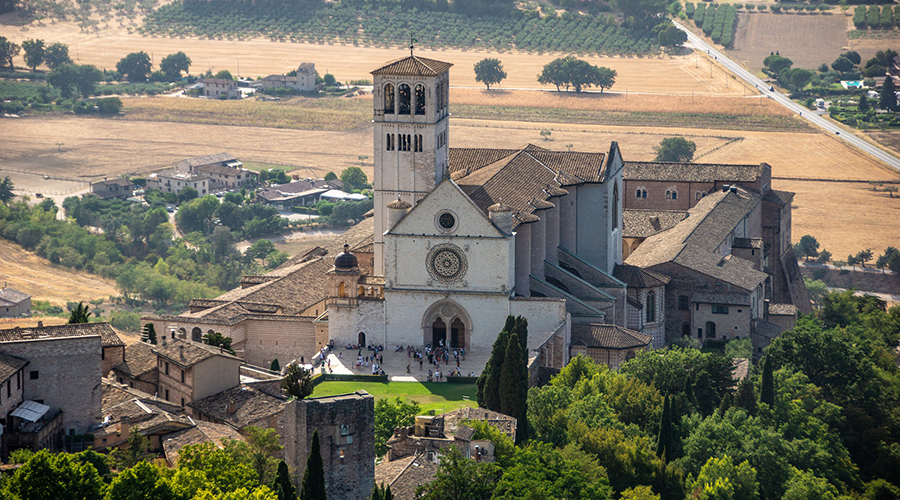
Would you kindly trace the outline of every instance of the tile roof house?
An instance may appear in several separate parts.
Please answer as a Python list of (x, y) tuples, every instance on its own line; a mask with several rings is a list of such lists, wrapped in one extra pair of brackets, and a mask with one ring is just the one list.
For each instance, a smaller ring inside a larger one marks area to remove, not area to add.
[(129, 179), (122, 177), (111, 179), (106, 179), (96, 182), (90, 184), (90, 193), (105, 199), (110, 199), (114, 198), (125, 199), (132, 196), (134, 188), (133, 184)]
[(572, 333), (571, 356), (582, 354), (588, 356), (598, 363), (606, 365), (612, 369), (617, 369), (626, 361), (635, 357), (638, 352), (649, 349), (652, 340), (652, 336), (615, 325), (605, 325), (573, 324)]
[(376, 465), (375, 472), (375, 484), (389, 486), (393, 497), (397, 500), (415, 500), (419, 498), (415, 493), (418, 486), (431, 482), (437, 471), (437, 464), (433, 454), (420, 453), (392, 461), (383, 461)]
[(161, 336), (161, 343), (151, 350), (157, 355), (158, 385), (158, 395), (165, 400), (183, 406), (190, 402), (204, 398), (239, 385), (241, 359), (220, 348), (200, 343), (177, 339), (168, 340)]
[(157, 392), (158, 386), (158, 379), (157, 356), (153, 351), (154, 346), (144, 342), (136, 342), (125, 347), (123, 361), (112, 368), (118, 383), (152, 394)]
[(276, 429), (279, 435), (283, 435), (283, 415), (286, 398), (279, 398), (246, 385), (240, 385), (189, 403), (186, 405), (192, 412), (192, 416), (196, 420), (218, 423), (228, 425), (239, 431), (251, 426)]
[(114, 365), (118, 364), (123, 359), (125, 344), (108, 322), (95, 323), (71, 324), (44, 326), (40, 321), (36, 327), (18, 327), (0, 330), (0, 342), (11, 342), (60, 338), (99, 336), (101, 345), (100, 354), (102, 363), (101, 368), (103, 376), (108, 374)]
[(31, 296), (17, 290), (7, 287), (0, 289), (0, 317), (19, 317), (31, 315)]

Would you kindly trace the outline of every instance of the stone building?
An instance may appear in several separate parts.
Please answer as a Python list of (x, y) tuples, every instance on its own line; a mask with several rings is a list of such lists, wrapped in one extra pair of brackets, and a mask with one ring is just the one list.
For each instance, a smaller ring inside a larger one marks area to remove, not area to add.
[[(84, 434), (101, 422), (101, 394), (100, 381), (104, 373), (110, 371), (113, 365), (121, 362), (124, 351), (124, 345), (107, 322), (0, 330), (0, 353), (28, 360), (23, 383), (23, 397), (26, 405), (29, 401), (44, 405), (43, 413), (30, 422), (43, 421), (41, 435), (47, 434), (46, 425), (52, 422), (62, 434)], [(26, 438), (21, 444), (31, 446)]]
[(649, 349), (653, 338), (649, 335), (615, 325), (603, 325), (575, 324), (572, 333), (571, 356), (584, 355), (592, 359), (598, 364), (603, 364), (614, 370), (626, 361), (634, 358), (638, 352)]
[(678, 211), (686, 211), (696, 205), (698, 201), (710, 193), (719, 190), (724, 186), (739, 186), (744, 189), (764, 193), (770, 189), (771, 179), (771, 167), (764, 163), (758, 165), (736, 164), (719, 164), (660, 162), (646, 162), (626, 161), (624, 166), (625, 192), (624, 204), (626, 209), (636, 209)]
[(163, 336), (161, 344), (152, 349), (157, 356), (158, 384), (158, 395), (163, 399), (183, 407), (189, 403), (240, 385), (240, 371), (241, 359), (219, 348), (200, 343), (176, 339), (166, 340)]
[(120, 177), (112, 179), (106, 179), (97, 182), (91, 183), (90, 188), (91, 194), (98, 196), (103, 199), (127, 199), (133, 195), (134, 186), (128, 178)]
[(151, 394), (156, 394), (158, 386), (157, 356), (153, 351), (154, 346), (144, 342), (137, 342), (130, 345), (125, 346), (123, 361), (112, 368), (117, 382), (131, 388)]
[(284, 436), (284, 409), (286, 400), (280, 393), (276, 396), (245, 385), (240, 385), (191, 402), (187, 404), (195, 420), (217, 423), (228, 425), (242, 433), (249, 426), (275, 429), (279, 436)]
[(313, 434), (317, 430), (324, 467), (327, 497), (331, 500), (355, 500), (369, 498), (374, 486), (375, 457), (374, 450), (374, 398), (363, 390), (350, 394), (328, 397), (289, 401), (285, 406), (284, 459), (294, 474), (293, 481), (298, 484), (306, 468)]
[(316, 90), (316, 72), (314, 63), (302, 62), (296, 72), (296, 76), (276, 75), (268, 75), (260, 80), (262, 89), (270, 89), (283, 88), (306, 92), (312, 92)]
[(234, 80), (215, 78), (201, 78), (198, 83), (203, 84), (202, 93), (204, 97), (219, 99), (232, 99), (241, 97), (241, 93), (238, 87), (238, 83)]
[(0, 317), (18, 317), (29, 316), (31, 313), (31, 296), (17, 290), (7, 287), (0, 289)]

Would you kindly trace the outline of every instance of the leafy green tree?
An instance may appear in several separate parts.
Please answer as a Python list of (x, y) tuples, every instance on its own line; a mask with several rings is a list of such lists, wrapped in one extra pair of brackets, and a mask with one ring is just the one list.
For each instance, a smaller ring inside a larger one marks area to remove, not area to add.
[(88, 97), (94, 93), (96, 83), (100, 80), (102, 75), (98, 69), (91, 65), (77, 65), (66, 63), (55, 67), (48, 73), (46, 79), (49, 84), (59, 90), (63, 97), (68, 98), (72, 97), (76, 90), (83, 97)]
[(816, 238), (810, 235), (804, 235), (795, 246), (795, 252), (800, 256), (805, 256), (808, 263), (810, 257), (817, 257), (820, 245)]
[(840, 55), (831, 65), (834, 70), (842, 73), (846, 73), (853, 70), (855, 67), (854, 63), (844, 55)]
[(753, 416), (757, 414), (757, 397), (754, 386), (749, 378), (744, 378), (738, 386), (738, 389), (734, 397), (733, 406), (744, 409), (749, 415)]
[(0, 180), (0, 202), (7, 203), (12, 200), (15, 196), (13, 192), (14, 186), (10, 178), (7, 176)]
[(275, 372), (280, 373), (281, 369), (279, 361), (276, 357), (275, 359), (271, 362), (269, 370)]
[(79, 302), (76, 307), (72, 309), (71, 313), (69, 317), (68, 324), (88, 323), (90, 315), (89, 306), (84, 304), (83, 302)]
[[(497, 484), (493, 499), (570, 498), (605, 500), (612, 498), (612, 493), (606, 473), (595, 458), (576, 447), (571, 445), (559, 451), (546, 443), (531, 442), (528, 446), (517, 451), (513, 465), (505, 470), (503, 476)], [(538, 491), (540, 496), (534, 497)]]
[(277, 470), (272, 489), (277, 495), (279, 500), (297, 500), (297, 496), (296, 489), (292, 483), (288, 467), (284, 460), (279, 460)]
[(795, 470), (791, 479), (787, 484), (787, 489), (782, 497), (782, 500), (838, 500), (839, 494), (838, 490), (826, 480), (807, 471)]
[(450, 446), (441, 453), (441, 459), (432, 482), (418, 486), (415, 496), (421, 500), (480, 500), (490, 498), (502, 473), (497, 465), (484, 462), (478, 462), (465, 458), (456, 446)]
[(851, 50), (844, 53), (842, 56), (850, 60), (852, 64), (857, 65), (861, 64), (861, 57), (859, 53), (855, 51)]
[(663, 139), (658, 146), (654, 148), (656, 155), (655, 161), (682, 162), (688, 162), (692, 161), (696, 149), (696, 145), (693, 141), (687, 140), (682, 137), (672, 137)]
[(204, 343), (211, 346), (218, 347), (234, 355), (235, 353), (231, 346), (233, 339), (230, 337), (225, 336), (219, 332), (211, 332), (203, 335), (202, 339)]
[(659, 31), (658, 40), (659, 45), (666, 47), (677, 47), (683, 45), (687, 40), (687, 34), (673, 25), (671, 25)]
[(134, 466), (123, 470), (112, 480), (104, 500), (177, 500), (166, 478), (166, 473), (157, 466), (146, 462), (139, 462)]
[(344, 189), (348, 191), (350, 190), (365, 189), (370, 187), (367, 177), (363, 171), (358, 167), (348, 167), (341, 172), (340, 179), (343, 184)]
[(328, 181), (329, 180), (334, 180), (338, 179), (337, 175), (333, 172), (327, 172), (324, 177), (324, 180)]
[(896, 88), (892, 77), (887, 77), (883, 85), (879, 101), (879, 108), (890, 111), (898, 111), (898, 106), (896, 92)]
[[(184, 446), (179, 453), (178, 469), (172, 477), (170, 483), (178, 498), (194, 498), (201, 492), (209, 492), (212, 498), (236, 498), (248, 498), (247, 492), (260, 492), (260, 499), (275, 498), (267, 486), (259, 486), (258, 475), (250, 466), (241, 462), (229, 451), (219, 448), (211, 442)], [(225, 492), (236, 492), (245, 489), (243, 497), (224, 497)]]
[(306, 469), (302, 478), (299, 493), (299, 500), (326, 500), (325, 481), (325, 475), (323, 461), (320, 449), (320, 442), (318, 432), (316, 429), (313, 434), (311, 446)]
[(59, 42), (55, 42), (48, 45), (45, 50), (44, 59), (44, 63), (52, 70), (64, 64), (72, 64), (73, 62), (68, 53), (68, 45)]
[(781, 71), (789, 68), (793, 65), (793, 61), (790, 59), (776, 54), (765, 57), (763, 62), (765, 67), (775, 75), (778, 75)]
[(870, 110), (869, 101), (869, 100), (865, 94), (861, 95), (858, 104), (858, 110), (864, 113)]
[(759, 498), (759, 486), (756, 480), (756, 472), (746, 460), (736, 467), (727, 454), (720, 458), (711, 457), (701, 469), (697, 479), (693, 481), (689, 489), (691, 496), (696, 495), (700, 498), (724, 498), (719, 496), (707, 495), (710, 489), (715, 489), (716, 482), (727, 482), (732, 492), (729, 497), (738, 500), (755, 500)]
[(873, 253), (871, 249), (865, 249), (857, 253), (855, 257), (856, 259), (862, 266), (864, 269), (866, 263), (872, 260), (873, 256)]
[(311, 377), (311, 371), (295, 363), (291, 363), (285, 367), (285, 372), (281, 384), (282, 388), (290, 398), (301, 400), (312, 394), (314, 387)]
[(234, 78), (228, 69), (224, 69), (219, 71), (214, 75), (214, 78), (221, 79), (230, 80), (234, 80)]
[(489, 91), (492, 84), (498, 84), (507, 77), (507, 73), (503, 69), (502, 63), (499, 59), (493, 58), (485, 58), (475, 64), (474, 69), (476, 76), (476, 81), (480, 82), (485, 84)]
[(180, 51), (169, 55), (168, 55), (160, 61), (160, 69), (168, 80), (173, 81), (181, 78), (182, 73), (188, 73), (192, 61), (184, 52)]
[(176, 222), (181, 229), (186, 232), (201, 231), (207, 234), (212, 233), (212, 221), (217, 208), (219, 207), (219, 199), (211, 195), (206, 195), (201, 198), (195, 199), (182, 204), (179, 209), (176, 215)]
[(150, 447), (150, 441), (147, 437), (140, 433), (140, 428), (137, 426), (132, 426), (127, 439), (127, 448), (123, 449), (114, 449), (110, 454), (117, 464), (120, 469), (130, 468), (141, 462), (149, 460), (155, 456), (148, 452)]
[(43, 40), (37, 39), (31, 39), (23, 41), (22, 46), (25, 52), (24, 58), (27, 66), (31, 68), (33, 73), (36, 71), (36, 67), (44, 62), (45, 52), (45, 45)]
[(21, 47), (6, 38), (7, 37), (0, 36), (0, 66), (4, 65), (11, 69), (14, 69), (13, 58), (19, 54)]
[(811, 71), (800, 68), (786, 68), (779, 72), (778, 77), (778, 83), (784, 87), (796, 92), (801, 90), (808, 85), (812, 78), (813, 74)]
[(102, 498), (104, 485), (95, 467), (89, 463), (81, 463), (75, 455), (63, 453), (52, 454), (45, 450), (41, 450), (24, 463), (7, 481), (4, 488), (13, 498), (30, 499), (82, 500)]
[(177, 194), (177, 203), (180, 205), (188, 201), (193, 200), (198, 198), (199, 194), (198, 190), (190, 186), (184, 186)]
[(377, 457), (381, 457), (388, 452), (387, 442), (393, 434), (394, 430), (399, 427), (407, 427), (413, 425), (415, 421), (415, 417), (421, 413), (421, 408), (415, 400), (408, 403), (398, 398), (391, 400), (386, 398), (377, 400), (375, 407), (375, 416), (374, 420), (375, 438), (375, 453)]
[(864, 498), (867, 500), (900, 500), (900, 488), (883, 479), (877, 479), (870, 482), (866, 485)]
[(634, 21), (638, 21), (643, 25), (650, 23), (656, 24), (652, 20), (661, 14), (665, 14), (668, 3), (664, 0), (612, 0), (610, 3), (613, 8), (621, 12), (626, 19), (632, 18)]
[(279, 437), (274, 429), (250, 426), (244, 429), (244, 440), (224, 440), (225, 449), (239, 462), (248, 465), (256, 472), (259, 484), (264, 485), (272, 484), (275, 479), (279, 463), (277, 457), (283, 448), (279, 443)]
[(152, 66), (149, 55), (143, 51), (129, 53), (116, 64), (116, 69), (123, 77), (132, 82), (143, 82), (147, 80), (152, 70)]

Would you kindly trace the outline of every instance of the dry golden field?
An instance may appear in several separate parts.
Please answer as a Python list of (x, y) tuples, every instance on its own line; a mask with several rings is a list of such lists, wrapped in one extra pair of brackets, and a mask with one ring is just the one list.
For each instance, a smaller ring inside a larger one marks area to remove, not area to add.
[(94, 299), (107, 299), (118, 294), (114, 283), (98, 276), (84, 272), (76, 271), (53, 264), (31, 252), (26, 251), (16, 244), (0, 238), (0, 281), (15, 289), (32, 295), (32, 300), (44, 300), (63, 307), (69, 301), (82, 301), (87, 302)]
[(897, 50), (900, 45), (900, 30), (869, 30), (861, 33), (863, 33), (863, 37), (850, 40), (850, 48), (858, 52), (864, 62), (873, 57), (878, 50), (891, 49)]
[[(848, 50), (848, 30), (852, 26), (851, 19), (838, 10), (826, 15), (814, 14), (793, 14), (755, 13), (739, 12), (738, 17), (738, 25), (735, 35), (734, 49), (727, 51), (728, 57), (742, 63), (752, 71), (759, 71), (763, 66), (763, 59), (775, 50), (794, 61), (794, 67), (814, 69), (824, 62), (829, 64), (842, 52)], [(847, 11), (852, 15), (852, 9)]]
[[(114, 25), (95, 34), (82, 33), (75, 23), (68, 22), (46, 23), (43, 27), (33, 23), (25, 27), (11, 26), (9, 15), (0, 16), (0, 29), (6, 37), (17, 43), (30, 38), (45, 39), (48, 43), (57, 41), (69, 44), (71, 56), (79, 62), (110, 69), (129, 52), (142, 51), (152, 54), (156, 63), (167, 54), (183, 50), (192, 60), (192, 74), (227, 69), (236, 75), (254, 77), (283, 73), (295, 69), (302, 61), (315, 62), (320, 73), (331, 72), (339, 81), (371, 78), (369, 72), (386, 62), (406, 55), (409, 51), (401, 48), (387, 49), (383, 48), (277, 42), (260, 39), (244, 41), (144, 37), (136, 34), (129, 34), (125, 28)], [(674, 93), (679, 94), (743, 94), (744, 90), (731, 80), (726, 88), (726, 78), (721, 70), (714, 68), (711, 78), (709, 66), (704, 66), (697, 55), (661, 58), (585, 57), (590, 63), (614, 68), (619, 73), (614, 91)], [(509, 88), (541, 88), (535, 78), (543, 66), (560, 54), (494, 53), (456, 50), (432, 51), (421, 49), (416, 54), (453, 63), (450, 82), (455, 86), (481, 87), (475, 80), (473, 65), (486, 57), (500, 57), (509, 76), (502, 85)], [(20, 54), (15, 64), (25, 65)]]

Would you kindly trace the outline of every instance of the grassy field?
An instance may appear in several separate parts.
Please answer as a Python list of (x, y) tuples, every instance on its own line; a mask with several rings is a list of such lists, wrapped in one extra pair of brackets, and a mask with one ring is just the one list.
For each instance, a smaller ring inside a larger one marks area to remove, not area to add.
[(67, 302), (89, 301), (95, 299), (106, 299), (119, 294), (114, 283), (98, 276), (84, 272), (77, 271), (55, 265), (15, 244), (4, 239), (0, 239), (0, 282), (25, 293), (32, 295), (32, 300), (44, 300), (56, 305), (65, 306)]
[[(438, 413), (455, 410), (466, 406), (475, 407), (476, 388), (474, 384), (429, 383), (411, 382), (391, 382), (385, 383), (363, 382), (339, 382), (331, 381), (321, 383), (316, 387), (312, 397), (320, 397), (351, 393), (360, 390), (365, 390), (377, 400), (387, 398), (400, 398), (407, 401), (417, 401), (421, 406), (423, 411), (434, 410)], [(463, 396), (468, 396), (470, 400), (464, 400)]]
[(849, 18), (839, 13), (824, 15), (753, 13), (740, 12), (733, 50), (727, 51), (729, 57), (743, 63), (752, 71), (759, 71), (763, 66), (763, 59), (774, 51), (779, 51), (781, 55), (790, 58), (794, 63), (794, 67), (814, 69), (824, 62), (829, 64), (842, 52), (848, 50), (848, 41)]

